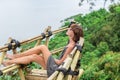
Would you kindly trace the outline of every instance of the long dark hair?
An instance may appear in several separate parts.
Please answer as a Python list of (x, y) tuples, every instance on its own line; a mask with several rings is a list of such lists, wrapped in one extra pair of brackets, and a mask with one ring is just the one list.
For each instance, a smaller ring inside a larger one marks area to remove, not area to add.
[(71, 24), (70, 26), (71, 30), (75, 33), (74, 34), (73, 40), (76, 42), (78, 42), (81, 36), (82, 38), (83, 36), (83, 30), (81, 26), (77, 24)]

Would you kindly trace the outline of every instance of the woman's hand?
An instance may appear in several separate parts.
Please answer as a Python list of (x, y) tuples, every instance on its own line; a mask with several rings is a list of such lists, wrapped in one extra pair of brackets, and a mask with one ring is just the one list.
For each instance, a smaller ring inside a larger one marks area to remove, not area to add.
[(61, 61), (57, 59), (55, 59), (55, 63), (59, 65), (61, 64)]

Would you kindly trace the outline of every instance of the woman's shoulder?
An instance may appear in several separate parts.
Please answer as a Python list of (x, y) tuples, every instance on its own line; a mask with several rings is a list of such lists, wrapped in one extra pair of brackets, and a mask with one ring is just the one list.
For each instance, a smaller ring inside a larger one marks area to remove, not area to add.
[(65, 47), (68, 48), (73, 49), (75, 45), (72, 45), (70, 44)]

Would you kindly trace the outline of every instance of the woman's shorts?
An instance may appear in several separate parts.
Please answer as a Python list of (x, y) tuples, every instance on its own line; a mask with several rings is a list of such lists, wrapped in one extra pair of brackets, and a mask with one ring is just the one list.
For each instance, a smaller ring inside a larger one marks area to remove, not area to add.
[(52, 76), (52, 72), (53, 74), (54, 72), (58, 67), (58, 66), (55, 62), (54, 58), (52, 56), (51, 54), (48, 58), (47, 65), (47, 74), (49, 78), (51, 74)]

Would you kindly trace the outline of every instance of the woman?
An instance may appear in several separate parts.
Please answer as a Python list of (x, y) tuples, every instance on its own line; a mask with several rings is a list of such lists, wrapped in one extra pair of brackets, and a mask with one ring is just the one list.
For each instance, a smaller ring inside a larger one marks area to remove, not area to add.
[[(71, 52), (75, 46), (77, 42), (78, 42), (80, 37), (83, 37), (83, 33), (82, 29), (79, 25), (75, 24), (71, 24), (66, 33), (67, 34), (69, 38), (69, 42), (66, 46), (61, 54), (59, 59), (54, 59), (51, 55), (50, 51), (49, 51), (48, 47), (44, 46), (46, 45), (41, 45), (33, 48), (26, 51), (21, 54), (12, 54), (14, 55), (7, 54), (6, 57), (12, 60), (7, 60), (3, 62), (4, 65), (17, 64), (29, 64), (31, 62), (35, 62), (39, 64), (45, 69), (47, 69), (48, 78), (51, 74), (52, 74), (59, 65), (66, 59), (67, 55), (71, 53)], [(41, 56), (38, 54), (42, 53), (43, 55)]]

